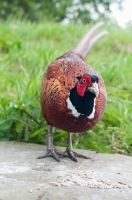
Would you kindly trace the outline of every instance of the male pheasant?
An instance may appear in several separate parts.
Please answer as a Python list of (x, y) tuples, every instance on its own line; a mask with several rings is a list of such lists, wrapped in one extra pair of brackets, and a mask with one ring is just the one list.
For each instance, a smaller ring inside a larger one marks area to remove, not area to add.
[[(45, 73), (42, 81), (40, 98), (42, 111), (44, 117), (47, 122), (48, 126), (48, 133), (46, 142), (47, 146), (47, 152), (44, 156), (40, 156), (39, 158), (52, 157), (57, 161), (60, 161), (58, 157), (70, 157), (72, 160), (77, 162), (77, 157), (88, 158), (88, 157), (75, 153), (72, 149), (72, 141), (71, 132), (83, 132), (88, 130), (95, 126), (102, 116), (104, 112), (106, 104), (107, 98), (106, 92), (105, 88), (104, 83), (100, 75), (89, 66), (85, 62), (86, 57), (89, 52), (97, 41), (103, 36), (107, 34), (107, 31), (103, 31), (95, 36), (94, 35), (97, 29), (104, 24), (101, 22), (93, 26), (82, 38), (79, 42), (74, 48), (55, 60), (54, 62), (49, 65)], [(64, 130), (68, 132), (68, 146), (65, 152), (57, 152), (53, 144), (52, 128), (53, 126)]]

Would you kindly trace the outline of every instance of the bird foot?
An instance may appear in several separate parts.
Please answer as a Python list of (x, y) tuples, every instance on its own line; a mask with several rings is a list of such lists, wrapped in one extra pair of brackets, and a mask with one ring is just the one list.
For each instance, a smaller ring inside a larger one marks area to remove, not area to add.
[(48, 157), (53, 157), (56, 161), (60, 162), (59, 158), (56, 151), (54, 150), (56, 149), (48, 149), (46, 154), (44, 156), (40, 156), (36, 159), (42, 159)]
[(57, 154), (60, 158), (65, 157), (67, 157), (72, 158), (70, 159), (74, 161), (77, 162), (77, 158), (75, 157), (87, 159), (92, 159), (89, 157), (85, 156), (81, 154), (79, 154), (67, 148), (66, 151), (62, 152), (64, 153), (57, 152)]
[(42, 159), (48, 157), (53, 157), (56, 161), (60, 162), (60, 159), (59, 158), (67, 157), (72, 158), (70, 159), (74, 161), (77, 162), (77, 158), (75, 157), (87, 159), (92, 159), (89, 157), (85, 156), (81, 154), (79, 154), (67, 148), (64, 152), (59, 152), (55, 150), (55, 148), (53, 149), (48, 149), (46, 154), (42, 156), (40, 156), (36, 159)]

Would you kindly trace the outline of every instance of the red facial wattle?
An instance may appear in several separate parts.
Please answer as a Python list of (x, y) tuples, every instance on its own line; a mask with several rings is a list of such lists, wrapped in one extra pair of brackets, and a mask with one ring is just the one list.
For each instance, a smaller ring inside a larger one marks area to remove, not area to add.
[(85, 90), (86, 92), (86, 87), (90, 87), (92, 83), (91, 77), (87, 75), (84, 75), (84, 77), (83, 75), (77, 85), (77, 92), (79, 96), (84, 96)]
[(86, 85), (78, 83), (77, 88), (77, 92), (79, 96), (84, 96), (84, 94), (86, 90)]
[(91, 77), (87, 75), (83, 75), (80, 80), (81, 83), (85, 78), (86, 84), (86, 86), (90, 87), (92, 83), (92, 81)]

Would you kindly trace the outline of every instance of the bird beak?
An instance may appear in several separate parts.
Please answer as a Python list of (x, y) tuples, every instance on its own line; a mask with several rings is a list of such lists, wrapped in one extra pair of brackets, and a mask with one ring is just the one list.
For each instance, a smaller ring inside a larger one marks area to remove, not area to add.
[(94, 96), (97, 96), (97, 92), (94, 87), (89, 87), (88, 90), (93, 93), (96, 95)]
[(95, 94), (95, 95), (97, 98), (99, 93), (98, 84), (97, 83), (93, 83), (91, 87), (88, 87), (88, 91), (89, 91)]

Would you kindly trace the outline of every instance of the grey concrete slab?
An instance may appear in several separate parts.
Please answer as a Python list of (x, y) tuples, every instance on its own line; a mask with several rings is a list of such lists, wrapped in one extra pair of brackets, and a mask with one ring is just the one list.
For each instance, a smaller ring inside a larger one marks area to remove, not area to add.
[[(76, 151), (92, 158), (91, 160), (78, 159), (78, 162), (76, 163), (72, 161), (68, 158), (62, 158), (60, 163), (51, 158), (42, 159), (40, 160), (36, 159), (38, 156), (43, 155), (46, 150), (46, 147), (42, 145), (24, 143), (10, 142), (0, 142), (0, 200), (60, 200), (110, 200), (132, 200), (132, 157), (125, 156), (116, 154), (115, 155), (107, 154), (94, 153), (93, 151), (79, 150)], [(62, 151), (65, 148), (58, 148)]]

